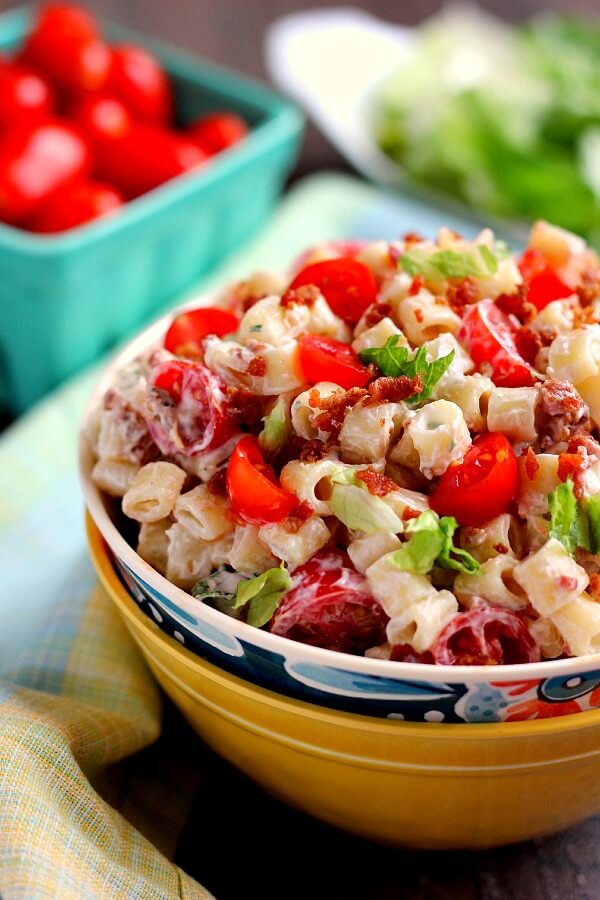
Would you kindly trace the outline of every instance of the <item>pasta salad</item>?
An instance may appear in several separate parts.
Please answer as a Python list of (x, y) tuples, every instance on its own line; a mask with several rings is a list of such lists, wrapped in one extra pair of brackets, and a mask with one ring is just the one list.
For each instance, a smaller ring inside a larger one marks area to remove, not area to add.
[(262, 272), (229, 287), (212, 307), (192, 308), (175, 315), (162, 340), (120, 371), (87, 430), (96, 457), (92, 477), (99, 488), (119, 503), (122, 526), (134, 523), (136, 552), (175, 585), (222, 612), (284, 637), (325, 648), (382, 659), (456, 665), (523, 663), (600, 652), (600, 261), (579, 237), (540, 221), (533, 226), (526, 249), (517, 258), (486, 229), (471, 242), (444, 228), (433, 242), (413, 233), (393, 242), (327, 244), (306, 252), (286, 278)]

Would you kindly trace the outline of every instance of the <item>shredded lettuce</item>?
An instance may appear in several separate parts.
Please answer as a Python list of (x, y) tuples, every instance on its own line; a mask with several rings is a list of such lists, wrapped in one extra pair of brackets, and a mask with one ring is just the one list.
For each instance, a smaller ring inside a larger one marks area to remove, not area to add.
[(395, 377), (404, 375), (410, 377), (421, 375), (423, 379), (423, 387), (422, 391), (409, 397), (407, 403), (411, 405), (416, 405), (429, 399), (437, 383), (447, 370), (454, 359), (455, 351), (451, 350), (449, 354), (432, 361), (428, 360), (427, 349), (422, 345), (411, 358), (408, 349), (405, 345), (399, 345), (400, 335), (392, 335), (386, 342), (384, 346), (379, 348), (369, 348), (359, 352), (359, 357), (364, 364), (375, 363), (384, 376)]
[(240, 609), (248, 605), (247, 620), (248, 624), (258, 627), (265, 625), (272, 617), (276, 611), (284, 595), (291, 585), (291, 578), (283, 563), (281, 567), (269, 569), (257, 576), (240, 582), (236, 591), (234, 609)]
[(439, 250), (432, 253), (416, 247), (402, 255), (398, 263), (399, 267), (412, 276), (421, 275), (428, 281), (437, 281), (449, 278), (454, 279), (460, 279), (468, 277), (483, 278), (496, 274), (498, 267), (498, 260), (486, 244), (477, 244), (467, 250), (460, 252), (451, 249)]
[(214, 571), (207, 577), (198, 581), (192, 588), (191, 593), (195, 598), (224, 613), (237, 618), (239, 615), (234, 606), (237, 587), (244, 577), (229, 565), (223, 565)]
[(572, 556), (578, 546), (589, 551), (592, 549), (588, 516), (575, 498), (573, 480), (569, 478), (563, 483), (559, 484), (555, 490), (548, 495), (548, 502), (551, 515), (549, 530), (549, 536), (558, 539)]
[(289, 404), (284, 397), (279, 397), (269, 414), (263, 418), (263, 428), (258, 437), (260, 448), (267, 456), (276, 456), (283, 448), (289, 439), (292, 429), (289, 408)]
[(382, 499), (369, 493), (365, 487), (361, 487), (351, 484), (334, 484), (329, 504), (334, 515), (350, 529), (363, 531), (366, 535), (381, 532), (400, 533), (403, 529), (403, 522)]
[(426, 510), (417, 518), (410, 520), (405, 527), (405, 533), (410, 535), (409, 540), (393, 553), (392, 561), (398, 568), (422, 574), (428, 573), (435, 565), (469, 574), (479, 571), (479, 563), (471, 554), (453, 544), (453, 536), (458, 524), (453, 517), (440, 517), (431, 510)]
[(591, 548), (591, 552), (596, 554), (600, 553), (600, 493), (587, 498), (585, 502), (585, 511), (587, 515), (589, 530), (589, 536)]

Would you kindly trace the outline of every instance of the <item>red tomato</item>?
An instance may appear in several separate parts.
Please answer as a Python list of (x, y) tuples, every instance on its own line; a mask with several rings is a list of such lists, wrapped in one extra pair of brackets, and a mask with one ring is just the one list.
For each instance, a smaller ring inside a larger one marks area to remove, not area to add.
[(336, 340), (318, 335), (309, 334), (301, 337), (298, 342), (301, 366), (307, 382), (314, 384), (323, 381), (329, 381), (339, 385), (347, 390), (353, 387), (364, 387), (372, 378), (371, 372), (360, 361), (357, 355), (350, 346)]
[(265, 463), (256, 438), (248, 434), (240, 440), (232, 454), (227, 471), (227, 489), (233, 512), (249, 524), (260, 525), (279, 522), (292, 512), (299, 502), (296, 496), (278, 486), (272, 468)]
[(330, 241), (315, 245), (306, 249), (295, 259), (290, 268), (290, 271), (297, 273), (306, 267), (311, 259), (318, 253), (326, 254), (332, 258), (341, 257), (354, 257), (359, 256), (368, 245), (367, 241), (356, 239), (347, 239), (349, 240)]
[(517, 327), (508, 316), (497, 307), (492, 300), (486, 299), (468, 307), (458, 334), (458, 339), (464, 343), (478, 369), (492, 367), (491, 377), (496, 385), (503, 387), (531, 386), (533, 382), (533, 373), (531, 368), (517, 351), (515, 341)]
[(56, 233), (71, 229), (112, 213), (119, 209), (125, 201), (121, 194), (109, 185), (89, 180), (81, 180), (68, 185), (56, 193), (33, 221), (32, 230), (39, 233)]
[(249, 130), (243, 119), (236, 114), (224, 112), (216, 112), (207, 115), (192, 123), (186, 130), (186, 137), (201, 148), (208, 155), (214, 155), (236, 144), (248, 134)]
[(122, 101), (109, 95), (88, 96), (74, 107), (71, 118), (84, 132), (95, 147), (103, 148), (106, 144), (121, 138), (128, 134), (131, 129), (133, 122), (132, 117)]
[(528, 290), (528, 300), (541, 310), (550, 302), (568, 297), (573, 293), (573, 289), (566, 284), (557, 274), (540, 251), (530, 247), (524, 252), (518, 265)]
[(149, 382), (158, 390), (149, 393), (147, 405), (147, 424), (150, 435), (165, 456), (179, 455), (194, 456), (222, 445), (235, 432), (235, 426), (227, 413), (226, 387), (219, 378), (202, 365), (181, 360), (172, 360), (152, 365)]
[(52, 111), (54, 104), (54, 93), (52, 87), (45, 77), (24, 66), (12, 65), (0, 66), (0, 129), (4, 129), (18, 123), (30, 124), (48, 117)]
[(446, 665), (490, 665), (527, 663), (540, 661), (541, 657), (539, 649), (524, 623), (514, 612), (496, 607), (474, 606), (471, 610), (457, 614), (440, 633), (432, 649), (435, 663)]
[(304, 285), (313, 284), (320, 290), (334, 313), (354, 325), (366, 310), (376, 300), (377, 288), (375, 277), (370, 268), (352, 257), (340, 257), (335, 259), (314, 263), (301, 270), (295, 277), (290, 285), (290, 290)]
[(42, 205), (50, 199), (54, 193), (76, 179), (86, 176), (91, 166), (91, 155), (88, 145), (79, 132), (67, 123), (56, 120), (47, 120), (46, 122), (30, 126), (17, 126), (7, 132), (0, 147), (0, 220), (13, 224), (22, 225), (40, 210)]
[(452, 462), (442, 476), (429, 499), (431, 507), (441, 516), (454, 516), (460, 524), (478, 526), (507, 511), (518, 490), (518, 464), (513, 450), (507, 439), (501, 433), (487, 433), (477, 438), (462, 459)]
[(100, 39), (95, 21), (86, 11), (76, 6), (66, 5), (55, 5), (42, 9), (36, 23), (25, 44), (21, 57), (23, 61), (47, 75), (56, 85), (70, 92), (91, 91), (101, 89), (108, 79), (111, 59), (109, 47)]
[(206, 307), (185, 312), (175, 318), (165, 335), (164, 347), (175, 355), (196, 358), (201, 356), (203, 339), (209, 335), (223, 336), (236, 331), (239, 325), (239, 319), (230, 312), (219, 308)]
[(172, 101), (169, 80), (155, 57), (143, 48), (132, 45), (113, 46), (110, 72), (106, 89), (122, 100), (134, 118), (161, 125), (167, 125), (172, 117)]
[(272, 633), (311, 645), (353, 654), (363, 654), (365, 650), (386, 640), (385, 630), (388, 617), (370, 592), (366, 578), (356, 571), (345, 553), (324, 550), (293, 571), (292, 585), (285, 595), (269, 626)]

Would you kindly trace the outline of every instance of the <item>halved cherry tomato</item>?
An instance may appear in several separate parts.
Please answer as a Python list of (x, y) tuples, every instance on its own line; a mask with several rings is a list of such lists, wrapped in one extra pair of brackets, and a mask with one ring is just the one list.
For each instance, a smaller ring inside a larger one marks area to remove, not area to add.
[(233, 512), (249, 524), (260, 525), (278, 522), (290, 514), (299, 501), (296, 496), (278, 486), (272, 468), (265, 463), (257, 439), (253, 436), (247, 435), (238, 442), (231, 456), (227, 471), (227, 490)]
[(435, 663), (446, 665), (487, 665), (514, 664), (536, 662), (541, 659), (540, 650), (523, 621), (513, 612), (498, 607), (474, 606), (471, 610), (457, 614), (440, 633), (432, 649)]
[(0, 129), (4, 129), (13, 125), (23, 123), (30, 124), (45, 118), (52, 112), (54, 105), (54, 91), (48, 80), (43, 76), (25, 66), (7, 65), (0, 67)]
[(172, 118), (172, 100), (169, 80), (155, 57), (145, 49), (134, 45), (122, 45), (113, 47), (112, 51), (110, 71), (106, 89), (122, 100), (134, 118), (160, 125), (167, 125)]
[(289, 285), (291, 289), (310, 284), (315, 285), (323, 295), (334, 313), (354, 325), (366, 310), (376, 299), (377, 285), (374, 275), (370, 268), (352, 257), (340, 257), (335, 259), (314, 263), (301, 270)]
[(235, 433), (236, 427), (228, 412), (225, 384), (215, 374), (200, 364), (182, 360), (170, 360), (152, 366), (149, 380), (150, 386), (158, 389), (150, 392), (147, 400), (145, 416), (150, 435), (163, 454), (169, 456), (180, 454), (187, 456), (195, 456), (222, 445)]
[(537, 309), (541, 310), (550, 302), (568, 297), (573, 293), (573, 289), (562, 280), (546, 259), (542, 252), (534, 248), (528, 248), (523, 254), (518, 265), (528, 290), (528, 300), (535, 305)]
[(506, 314), (499, 309), (491, 299), (485, 299), (475, 304), (469, 306), (458, 334), (458, 340), (464, 343), (478, 369), (491, 367), (491, 377), (495, 384), (502, 387), (532, 386), (533, 382), (533, 370), (516, 350), (515, 337), (517, 327)]
[(311, 384), (316, 384), (322, 381), (328, 381), (339, 385), (347, 390), (353, 387), (362, 387), (370, 381), (372, 376), (368, 368), (363, 365), (354, 351), (349, 345), (320, 335), (309, 334), (301, 337), (298, 342), (301, 366), (307, 382)]
[(294, 569), (292, 577), (292, 585), (285, 595), (269, 626), (272, 633), (307, 644), (348, 653), (363, 654), (365, 650), (385, 641), (385, 630), (388, 618), (383, 609), (370, 592), (368, 584), (364, 576), (358, 573), (345, 553), (324, 550), (314, 556), (306, 563)]
[(48, 6), (42, 9), (21, 53), (21, 59), (50, 78), (53, 83), (71, 93), (97, 90), (103, 87), (108, 79), (111, 57), (109, 48), (100, 38), (95, 20), (81, 7), (64, 4)]
[(477, 438), (462, 459), (452, 462), (442, 476), (430, 497), (430, 506), (441, 516), (454, 516), (461, 525), (479, 526), (507, 511), (518, 490), (518, 465), (513, 449), (505, 436), (499, 433), (487, 433)]
[(207, 155), (214, 155), (232, 146), (245, 138), (249, 131), (247, 124), (241, 117), (233, 113), (221, 112), (215, 112), (202, 117), (191, 124), (186, 131), (187, 138), (198, 145)]
[(6, 133), (0, 146), (0, 220), (13, 224), (21, 225), (37, 214), (54, 193), (76, 179), (86, 176), (91, 166), (91, 153), (88, 145), (77, 129), (65, 122), (50, 119), (42, 123), (16, 126)]
[(164, 347), (175, 355), (193, 358), (200, 358), (202, 351), (202, 340), (209, 335), (223, 336), (236, 331), (239, 325), (239, 320), (233, 313), (219, 308), (207, 307), (185, 312), (175, 318), (165, 335)]
[(68, 185), (56, 193), (43, 207), (40, 213), (32, 222), (32, 230), (39, 233), (55, 233), (74, 228), (114, 212), (123, 205), (124, 199), (118, 191), (110, 186), (99, 182), (88, 180), (81, 180)]

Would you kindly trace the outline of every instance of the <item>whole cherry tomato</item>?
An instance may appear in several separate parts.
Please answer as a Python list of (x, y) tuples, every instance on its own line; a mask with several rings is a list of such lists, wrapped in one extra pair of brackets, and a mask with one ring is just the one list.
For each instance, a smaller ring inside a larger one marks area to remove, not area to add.
[(294, 569), (292, 576), (292, 585), (283, 598), (269, 626), (272, 633), (311, 645), (348, 653), (363, 654), (365, 650), (385, 641), (385, 629), (388, 618), (383, 609), (370, 592), (368, 584), (364, 576), (358, 573), (345, 553), (324, 550), (314, 556), (306, 563)]
[(291, 290), (309, 283), (315, 285), (323, 295), (334, 313), (354, 325), (370, 305), (375, 302), (377, 291), (376, 279), (370, 268), (352, 257), (339, 257), (308, 265), (296, 275), (290, 285)]
[(48, 117), (52, 112), (54, 105), (54, 94), (51, 84), (44, 76), (24, 66), (7, 64), (0, 67), (0, 129), (3, 130), (13, 125), (23, 123), (30, 124)]
[(540, 650), (522, 620), (513, 612), (498, 607), (474, 606), (471, 610), (457, 614), (440, 633), (432, 649), (435, 663), (446, 665), (490, 665), (527, 663), (540, 661), (541, 657)]
[(371, 380), (372, 376), (368, 368), (363, 365), (354, 351), (349, 345), (320, 335), (309, 334), (301, 337), (298, 342), (301, 366), (307, 382), (313, 384), (323, 381), (333, 382), (348, 390), (353, 387), (363, 387)]
[(134, 118), (160, 125), (167, 125), (172, 118), (172, 100), (169, 80), (155, 57), (143, 48), (133, 45), (121, 45), (113, 47), (112, 51), (110, 71), (107, 84), (107, 90), (123, 102)]
[(133, 119), (129, 111), (121, 100), (101, 92), (100, 94), (87, 96), (75, 104), (71, 112), (71, 119), (81, 128), (95, 148), (104, 148), (106, 144), (121, 138), (128, 134), (133, 124)]
[(56, 120), (48, 120), (32, 126), (21, 125), (9, 130), (0, 145), (0, 220), (13, 224), (23, 225), (36, 214), (54, 193), (72, 181), (87, 176), (91, 166), (91, 154), (87, 143), (77, 129), (67, 123)]
[(66, 231), (117, 211), (124, 204), (124, 199), (118, 191), (110, 186), (96, 181), (82, 179), (67, 185), (58, 191), (43, 207), (39, 214), (33, 221), (31, 227), (34, 232), (48, 234)]
[(535, 305), (537, 309), (541, 310), (550, 302), (568, 297), (573, 293), (573, 289), (566, 284), (559, 276), (549, 263), (541, 251), (530, 247), (523, 254), (518, 265), (528, 290), (528, 300)]
[(278, 486), (272, 467), (265, 463), (256, 438), (248, 434), (240, 440), (232, 453), (227, 470), (227, 490), (233, 512), (249, 524), (260, 525), (278, 522), (285, 518), (299, 504), (296, 496)]
[(150, 435), (163, 454), (167, 456), (175, 455), (194, 456), (220, 446), (232, 436), (236, 426), (228, 416), (225, 384), (218, 377), (203, 365), (181, 360), (171, 360), (152, 365), (149, 379), (150, 387), (157, 390), (150, 391), (146, 406), (146, 421)]
[(505, 436), (499, 433), (487, 433), (476, 438), (464, 457), (451, 463), (440, 479), (429, 499), (430, 505), (440, 516), (454, 516), (461, 525), (479, 526), (507, 511), (518, 490), (518, 465), (513, 449)]
[(531, 368), (518, 352), (515, 343), (517, 327), (508, 316), (496, 306), (492, 300), (485, 299), (469, 307), (458, 334), (458, 339), (464, 343), (478, 369), (490, 367), (492, 379), (496, 385), (503, 387), (531, 386), (533, 382), (533, 373)]
[(34, 27), (27, 40), (21, 55), (23, 61), (45, 74), (53, 83), (70, 93), (98, 90), (103, 87), (109, 76), (111, 57), (109, 48), (100, 38), (95, 20), (84, 10), (77, 6), (65, 5), (51, 5), (41, 9)]
[(174, 319), (165, 336), (164, 347), (175, 355), (196, 358), (201, 356), (203, 339), (209, 335), (223, 336), (236, 331), (239, 325), (239, 320), (233, 313), (219, 308), (205, 307), (182, 313)]
[(224, 112), (216, 112), (207, 115), (193, 122), (186, 130), (186, 135), (189, 140), (196, 144), (208, 155), (214, 155), (236, 144), (248, 134), (249, 130), (244, 120), (236, 114)]

